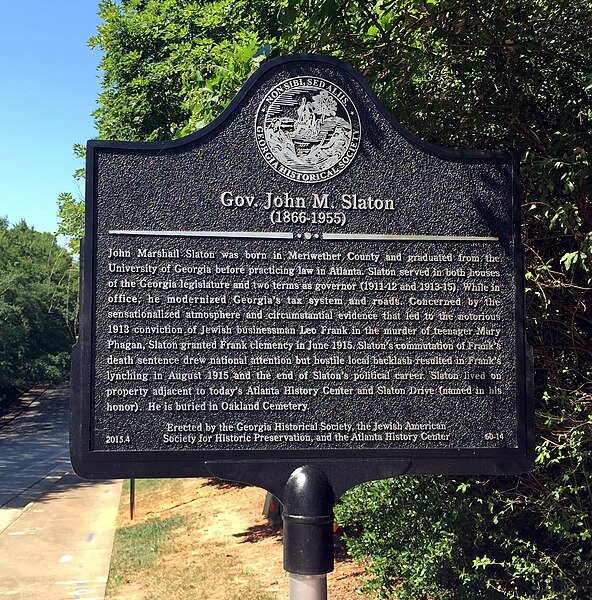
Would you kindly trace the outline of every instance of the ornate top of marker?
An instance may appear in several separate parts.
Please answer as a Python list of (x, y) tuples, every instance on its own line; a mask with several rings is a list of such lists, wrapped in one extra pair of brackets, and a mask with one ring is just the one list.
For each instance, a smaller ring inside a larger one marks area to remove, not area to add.
[(256, 134), (258, 147), (267, 163), (275, 170), (286, 178), (299, 182), (312, 183), (333, 178), (346, 169), (354, 158), (360, 145), (360, 121), (357, 109), (348, 95), (337, 85), (319, 77), (296, 77), (286, 79), (271, 89), (265, 96), (259, 108), (256, 119)]

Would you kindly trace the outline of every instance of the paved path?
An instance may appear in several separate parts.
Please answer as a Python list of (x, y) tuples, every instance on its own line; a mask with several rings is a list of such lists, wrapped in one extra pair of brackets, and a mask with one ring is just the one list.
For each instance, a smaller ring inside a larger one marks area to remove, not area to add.
[(0, 431), (0, 597), (18, 600), (62, 600), (71, 599), (102, 600), (108, 573), (114, 530), (114, 524), (121, 488), (121, 481), (89, 482), (80, 479), (71, 473), (68, 455), (68, 405), (67, 388), (49, 390)]
[(21, 510), (70, 470), (68, 447), (68, 390), (64, 387), (46, 390), (42, 395), (32, 401), (25, 396), (17, 401), (14, 414), (5, 416), (2, 420), (0, 434), (0, 532), (19, 514)]

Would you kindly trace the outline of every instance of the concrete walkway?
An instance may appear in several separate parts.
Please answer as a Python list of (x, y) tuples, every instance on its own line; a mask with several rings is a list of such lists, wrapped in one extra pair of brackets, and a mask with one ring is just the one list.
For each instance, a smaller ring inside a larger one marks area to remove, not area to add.
[(67, 410), (68, 406), (67, 388), (47, 392), (0, 431), (0, 597), (18, 600), (61, 600), (72, 599), (103, 600), (114, 535), (114, 524), (121, 491), (122, 481), (89, 482), (80, 479), (70, 472), (68, 456)]
[(4, 415), (0, 418), (0, 532), (10, 524), (30, 502), (36, 499), (64, 475), (71, 470), (68, 449), (68, 419), (69, 397), (67, 387), (58, 387), (47, 391), (39, 390), (33, 393), (25, 394), (14, 403), (11, 413)]

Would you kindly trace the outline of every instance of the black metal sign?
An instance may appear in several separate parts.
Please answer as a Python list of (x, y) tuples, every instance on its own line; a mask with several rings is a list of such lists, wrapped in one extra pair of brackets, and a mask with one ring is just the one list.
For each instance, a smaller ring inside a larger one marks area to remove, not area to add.
[(89, 142), (87, 152), (87, 210), (82, 272), (81, 333), (73, 367), (72, 460), (76, 471), (85, 477), (182, 476), (237, 472), (248, 482), (267, 481), (264, 471), (291, 472), (295, 465), (314, 464), (342, 476), (342, 488), (372, 478), (401, 473), (508, 473), (526, 470), (532, 461), (533, 433), (523, 309), (523, 271), (519, 224), (518, 158), (510, 152), (461, 152), (432, 146), (412, 136), (387, 113), (365, 82), (346, 64), (327, 57), (300, 55), (270, 61), (251, 78), (222, 116), (205, 129), (181, 140), (153, 143)]

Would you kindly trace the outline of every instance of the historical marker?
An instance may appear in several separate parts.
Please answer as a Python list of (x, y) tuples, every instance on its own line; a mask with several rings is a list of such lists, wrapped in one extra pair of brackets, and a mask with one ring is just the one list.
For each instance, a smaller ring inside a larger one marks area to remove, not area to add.
[(219, 118), (201, 132), (176, 141), (145, 143), (92, 141), (88, 143), (86, 237), (83, 247), (81, 331), (73, 374), (72, 459), (76, 471), (85, 477), (204, 476), (240, 462), (246, 482), (265, 481), (262, 469), (313, 463), (330, 472), (361, 460), (365, 471), (343, 475), (347, 485), (395, 473), (517, 473), (529, 468), (533, 455), (532, 404), (524, 327), (522, 254), (519, 225), (518, 158), (510, 152), (461, 152), (433, 146), (413, 137), (387, 113), (365, 82), (347, 64), (325, 57), (302, 55), (273, 60), (258, 71)]

